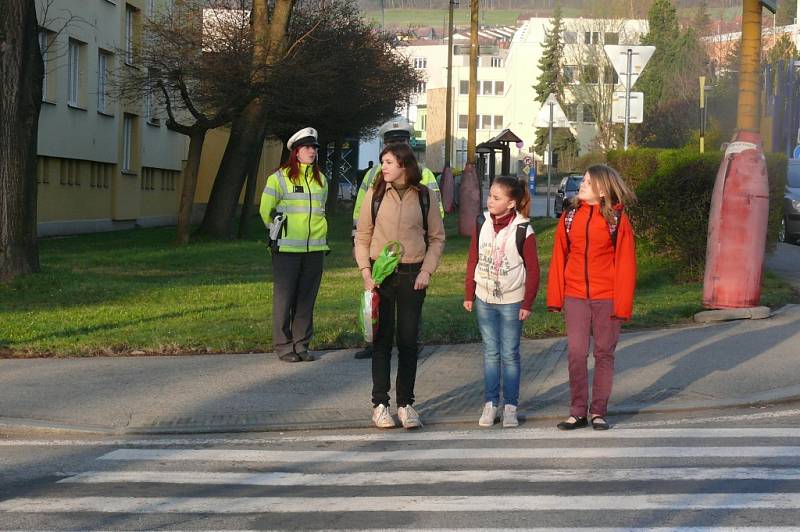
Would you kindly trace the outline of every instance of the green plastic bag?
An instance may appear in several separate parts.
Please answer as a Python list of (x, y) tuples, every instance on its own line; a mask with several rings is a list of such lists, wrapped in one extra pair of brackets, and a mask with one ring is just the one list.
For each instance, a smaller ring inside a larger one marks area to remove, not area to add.
[[(379, 295), (376, 289), (364, 291), (361, 296), (360, 305), (359, 320), (363, 336), (366, 342), (373, 342), (378, 323)], [(372, 267), (372, 278), (376, 284), (380, 284), (390, 275), (395, 271), (399, 263), (403, 253), (402, 245), (397, 241), (391, 241), (385, 245)]]
[(372, 277), (375, 283), (379, 285), (390, 275), (395, 271), (400, 261), (403, 254), (403, 248), (399, 241), (390, 241), (383, 248), (372, 267)]

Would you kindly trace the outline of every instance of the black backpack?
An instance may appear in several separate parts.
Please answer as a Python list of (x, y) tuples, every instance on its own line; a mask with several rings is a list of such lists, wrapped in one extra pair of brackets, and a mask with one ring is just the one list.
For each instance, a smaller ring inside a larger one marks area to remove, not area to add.
[[(419, 201), (422, 214), (422, 220), (424, 232), (424, 237), (426, 248), (428, 244), (428, 215), (430, 208), (430, 201), (429, 190), (427, 186), (421, 185), (417, 189)], [(374, 195), (372, 199), (371, 211), (373, 227), (375, 225), (376, 217), (385, 193), (385, 187), (384, 190), (380, 195)]]
[[(525, 222), (517, 225), (516, 235), (516, 245), (518, 252), (524, 263), (525, 259), (523, 253), (524, 242), (527, 236), (527, 230), (529, 226), (529, 222)], [(482, 226), (486, 220), (485, 215), (482, 213), (476, 217), (476, 238), (479, 238)]]

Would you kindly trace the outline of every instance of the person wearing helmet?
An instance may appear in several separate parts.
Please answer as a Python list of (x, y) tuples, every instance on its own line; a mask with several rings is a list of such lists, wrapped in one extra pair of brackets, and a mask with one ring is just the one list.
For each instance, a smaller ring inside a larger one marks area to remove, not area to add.
[(268, 242), (272, 257), (273, 289), (273, 343), (276, 354), (284, 362), (314, 361), (314, 357), (307, 349), (313, 333), (313, 309), (321, 282), (324, 253), (329, 250), (327, 243), (327, 222), (325, 216), (325, 205), (328, 193), (327, 179), (320, 170), (317, 160), (318, 136), (315, 128), (307, 127), (296, 132), (286, 143), (290, 153), (288, 160), (268, 177), (261, 199), (259, 212), (269, 232)]
[[(406, 118), (395, 118), (384, 123), (379, 130), (379, 135), (385, 146), (397, 143), (410, 144), (411, 137), (414, 133), (413, 127)], [(380, 165), (376, 165), (366, 173), (359, 187), (353, 210), (352, 236), (354, 241), (361, 205), (367, 192), (371, 188), (380, 169)], [(438, 203), (441, 217), (445, 216), (437, 181), (433, 172), (422, 164), (418, 164), (422, 175), (421, 185), (427, 186), (431, 194), (431, 204)], [(372, 346), (368, 345), (363, 350), (356, 352), (355, 358), (360, 359), (372, 358)]]

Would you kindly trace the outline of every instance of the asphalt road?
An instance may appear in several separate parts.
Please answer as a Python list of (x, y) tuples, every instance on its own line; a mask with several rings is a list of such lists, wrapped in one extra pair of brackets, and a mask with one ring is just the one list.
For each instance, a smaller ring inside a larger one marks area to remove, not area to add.
[(682, 419), (652, 415), (631, 418), (606, 432), (583, 429), (566, 434), (548, 426), (522, 426), (516, 429), (462, 427), (414, 432), (366, 430), (121, 439), (73, 435), (11, 434), (0, 440), (0, 529), (180, 529), (184, 530), (259, 529), (361, 530), (402, 528), (584, 530), (617, 530), (707, 527), (715, 529), (794, 531), (800, 515), (800, 429), (796, 428), (797, 406), (688, 414)]

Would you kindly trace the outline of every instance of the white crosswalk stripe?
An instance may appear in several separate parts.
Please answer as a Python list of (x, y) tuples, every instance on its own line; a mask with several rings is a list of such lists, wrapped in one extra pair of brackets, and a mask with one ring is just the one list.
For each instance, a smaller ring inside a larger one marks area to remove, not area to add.
[[(205, 438), (93, 441), (100, 448), (92, 469), (68, 474), (34, 492), (0, 500), (0, 518), (18, 515), (49, 522), (47, 516), (85, 516), (114, 514), (139, 526), (137, 519), (157, 519), (146, 527), (172, 526), (169, 516), (194, 514), (222, 519), (252, 515), (267, 520), (295, 514), (313, 529), (392, 529), (409, 515), (416, 516), (407, 523), (424, 528), (431, 516), (446, 515), (462, 526), (453, 529), (491, 530), (491, 516), (516, 512), (535, 515), (530, 524), (562, 514), (568, 508), (581, 527), (538, 526), (527, 530), (570, 531), (751, 532), (800, 530), (790, 516), (800, 517), (800, 430), (792, 428), (727, 429), (646, 428), (619, 428), (606, 432), (586, 430), (567, 433), (546, 429), (338, 433), (257, 438)], [(711, 526), (716, 516), (741, 516), (741, 524), (762, 526)], [(615, 523), (639, 523), (632, 516), (649, 515), (645, 526), (618, 527)], [(771, 526), (762, 519), (783, 512), (787, 517)], [(366, 527), (363, 514), (371, 515)]]

